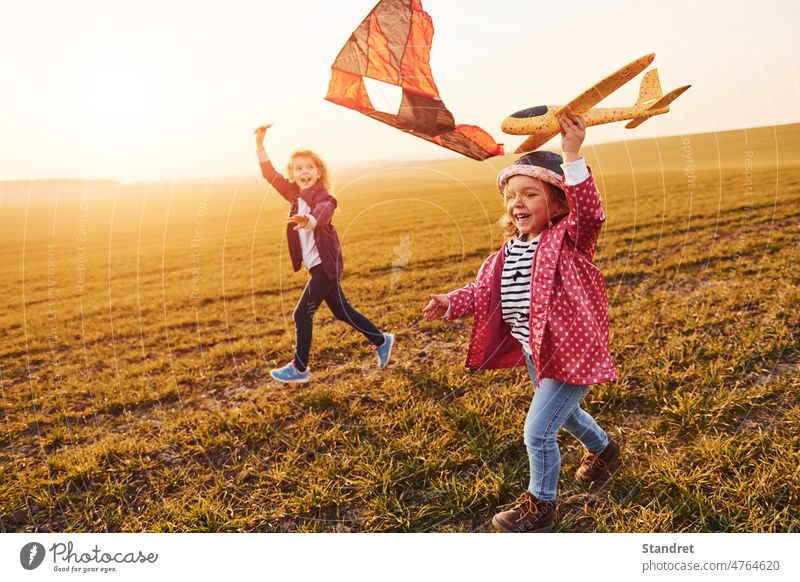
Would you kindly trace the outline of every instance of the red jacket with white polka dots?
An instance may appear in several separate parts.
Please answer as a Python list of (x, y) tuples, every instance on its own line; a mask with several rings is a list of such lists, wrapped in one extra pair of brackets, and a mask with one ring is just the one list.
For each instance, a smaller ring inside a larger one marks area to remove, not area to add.
[[(564, 185), (571, 212), (556, 224), (542, 233), (534, 256), (531, 281), (530, 328), (530, 347), (538, 378), (546, 378), (577, 385), (589, 385), (613, 380), (619, 377), (608, 347), (608, 300), (603, 276), (592, 261), (605, 216), (600, 197), (590, 172), (589, 178), (576, 185)], [(472, 314), (474, 319), (466, 366), (473, 369), (505, 368), (525, 365), (520, 342), (511, 336), (510, 329), (502, 317), (500, 286), (505, 256), (501, 249), (488, 257), (479, 270), (475, 282), (448, 294), (451, 306), (448, 321)]]

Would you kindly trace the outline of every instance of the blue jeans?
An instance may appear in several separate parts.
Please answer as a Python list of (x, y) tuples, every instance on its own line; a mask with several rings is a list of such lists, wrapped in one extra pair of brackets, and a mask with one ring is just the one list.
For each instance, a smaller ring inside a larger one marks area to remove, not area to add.
[(381, 331), (368, 319), (352, 307), (346, 298), (338, 280), (331, 280), (325, 273), (321, 264), (310, 268), (310, 278), (294, 312), (294, 318), (297, 336), (297, 344), (294, 360), (295, 365), (300, 372), (307, 370), (313, 330), (313, 318), (318, 308), (323, 301), (327, 304), (334, 316), (339, 320), (347, 323), (360, 332), (374, 345), (381, 345), (385, 339)]
[(534, 387), (534, 395), (526, 418), (524, 430), (524, 441), (528, 452), (530, 467), (530, 480), (528, 491), (540, 500), (549, 501), (555, 500), (560, 470), (560, 454), (556, 438), (558, 431), (562, 427), (575, 437), (591, 452), (596, 453), (601, 451), (608, 445), (608, 436), (592, 417), (580, 407), (580, 401), (587, 390), (587, 386), (572, 385), (545, 378), (536, 384), (536, 372), (532, 358), (525, 354), (529, 374)]

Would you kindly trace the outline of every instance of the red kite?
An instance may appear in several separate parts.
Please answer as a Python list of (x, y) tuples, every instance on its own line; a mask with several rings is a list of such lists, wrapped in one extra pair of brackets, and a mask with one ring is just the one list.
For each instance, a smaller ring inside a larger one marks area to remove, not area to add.
[[(481, 160), (504, 154), (502, 144), (497, 144), (491, 136), (478, 126), (456, 124), (452, 115), (442, 102), (430, 69), (430, 51), (434, 29), (432, 20), (422, 7), (421, 0), (381, 0), (351, 35), (332, 65), (331, 78), (326, 99), (332, 102), (358, 111), (372, 118), (477, 160)], [(364, 76), (402, 88), (402, 99), (397, 115), (375, 110), (369, 98), (364, 82)]]

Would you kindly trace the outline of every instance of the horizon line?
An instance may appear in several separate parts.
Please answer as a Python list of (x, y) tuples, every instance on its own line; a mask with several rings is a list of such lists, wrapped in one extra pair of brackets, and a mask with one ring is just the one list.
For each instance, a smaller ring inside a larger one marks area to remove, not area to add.
[[(106, 177), (90, 178), (82, 177), (78, 178), (68, 177), (26, 178), (0, 179), (0, 184), (14, 184), (22, 182), (107, 182), (123, 186), (129, 186), (150, 184), (166, 182), (172, 183), (210, 181), (218, 182), (235, 181), (262, 181), (260, 175), (255, 175), (251, 177), (240, 174), (225, 174), (216, 176), (201, 176), (181, 178), (155, 178), (127, 181)], [(465, 156), (451, 155), (444, 153), (439, 156), (418, 156), (414, 155), (391, 158), (365, 158), (358, 160), (329, 164), (333, 168), (351, 168), (360, 164), (379, 165), (392, 161), (405, 165), (419, 163), (427, 163), (445, 161), (466, 160)], [(697, 135), (717, 134), (744, 131), (753, 131), (763, 129), (800, 125), (800, 121), (772, 125), (767, 125), (683, 134), (672, 134), (643, 138), (624, 140), (607, 141), (589, 144), (584, 144), (584, 148), (618, 144), (676, 138)], [(496, 158), (517, 155), (510, 152)]]

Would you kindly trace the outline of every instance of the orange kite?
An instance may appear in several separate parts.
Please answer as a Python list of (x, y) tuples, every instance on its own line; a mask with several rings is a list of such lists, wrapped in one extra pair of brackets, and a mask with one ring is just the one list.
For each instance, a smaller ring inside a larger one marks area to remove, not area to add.
[[(372, 118), (477, 160), (482, 160), (503, 154), (503, 147), (481, 128), (473, 125), (456, 125), (452, 115), (442, 102), (430, 69), (430, 50), (434, 29), (432, 20), (422, 7), (421, 0), (381, 0), (351, 35), (332, 65), (331, 78), (326, 99), (332, 102), (358, 111)], [(402, 100), (397, 115), (375, 110), (369, 98), (364, 82), (365, 77), (402, 87)]]

